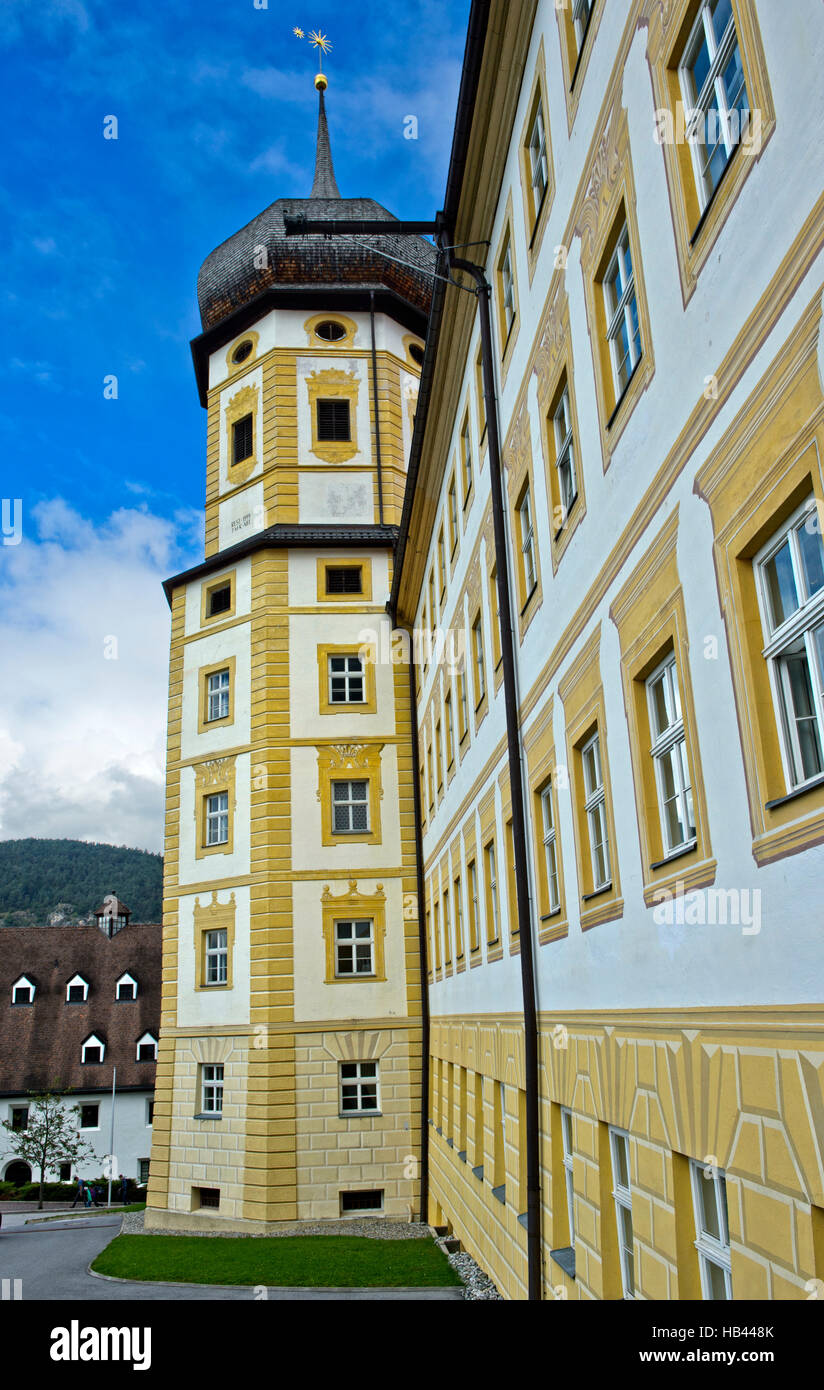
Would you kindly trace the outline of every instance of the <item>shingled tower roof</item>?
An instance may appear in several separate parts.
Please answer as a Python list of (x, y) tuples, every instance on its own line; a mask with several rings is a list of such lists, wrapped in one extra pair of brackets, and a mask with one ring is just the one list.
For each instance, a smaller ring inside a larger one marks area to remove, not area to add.
[[(389, 291), (420, 314), (428, 315), (437, 252), (432, 243), (418, 236), (392, 236), (393, 214), (372, 199), (341, 197), (333, 168), (323, 86), (319, 86), (319, 106), (314, 181), (309, 199), (279, 199), (212, 252), (202, 264), (198, 278), (198, 298), (203, 331), (215, 329), (269, 289), (304, 292), (326, 287), (334, 289)], [(387, 221), (387, 235), (358, 236), (286, 235), (283, 215), (310, 219)]]

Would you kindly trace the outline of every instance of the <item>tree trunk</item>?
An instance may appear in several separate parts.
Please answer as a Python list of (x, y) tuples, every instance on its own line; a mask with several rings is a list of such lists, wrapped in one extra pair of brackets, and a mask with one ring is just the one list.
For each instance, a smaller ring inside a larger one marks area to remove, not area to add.
[(44, 1197), (45, 1173), (44, 1166), (41, 1165), (40, 1174), (39, 1200), (38, 1205), (38, 1210), (43, 1209)]

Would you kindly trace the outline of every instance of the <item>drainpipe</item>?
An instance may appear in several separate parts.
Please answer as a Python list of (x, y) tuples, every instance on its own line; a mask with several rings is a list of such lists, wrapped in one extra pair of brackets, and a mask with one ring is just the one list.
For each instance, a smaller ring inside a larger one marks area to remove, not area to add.
[(425, 930), (425, 889), (423, 868), (422, 821), (422, 810), (420, 794), (420, 766), (418, 740), (417, 701), (415, 683), (415, 661), (414, 634), (404, 629), (409, 637), (409, 688), (412, 740), (412, 765), (418, 911), (421, 1000), (422, 1071), (421, 1076), (421, 1163), (420, 1190), (421, 1220), (426, 1224), (428, 1213), (429, 1084), (430, 1018), (427, 975), (427, 950)]
[(479, 314), (485, 411), (487, 419), (491, 494), (501, 632), (504, 695), (512, 807), (514, 859), (523, 1000), (526, 1109), (528, 1299), (540, 1300), (542, 1296), (542, 1275), (540, 1217), (540, 1173), (538, 1039), (531, 910), (530, 905), (521, 746), (511, 612), (508, 548), (503, 504), (498, 415), (495, 390), (490, 313), (491, 289), (482, 266), (453, 257), (450, 265), (469, 274), (475, 280)]
[(373, 398), (375, 427), (375, 448), (377, 475), (379, 521), (380, 526), (384, 524), (384, 516), (381, 453), (377, 367), (375, 328), (375, 296), (374, 291), (370, 291), (370, 309), (371, 351)]

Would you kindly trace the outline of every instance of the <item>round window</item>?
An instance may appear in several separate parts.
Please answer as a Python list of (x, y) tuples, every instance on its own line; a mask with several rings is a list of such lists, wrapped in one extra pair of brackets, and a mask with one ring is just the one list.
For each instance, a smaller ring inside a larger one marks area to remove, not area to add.
[(232, 362), (236, 364), (241, 363), (249, 357), (253, 350), (253, 344), (251, 340), (247, 339), (242, 341), (235, 349), (232, 354)]
[(424, 350), (418, 343), (411, 343), (409, 346), (409, 353), (413, 360), (419, 365), (423, 364), (424, 356)]
[(340, 323), (330, 320), (320, 322), (316, 327), (315, 332), (316, 336), (326, 341), (337, 341), (346, 336), (346, 330)]

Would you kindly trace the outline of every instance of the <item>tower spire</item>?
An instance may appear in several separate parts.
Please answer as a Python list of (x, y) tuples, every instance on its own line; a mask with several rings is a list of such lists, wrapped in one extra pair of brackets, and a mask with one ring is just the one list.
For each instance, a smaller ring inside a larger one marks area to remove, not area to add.
[(325, 75), (319, 72), (314, 80), (319, 94), (319, 105), (316, 158), (311, 198), (333, 199), (341, 196), (336, 182), (331, 153), (325, 106), (324, 92), (327, 82)]

